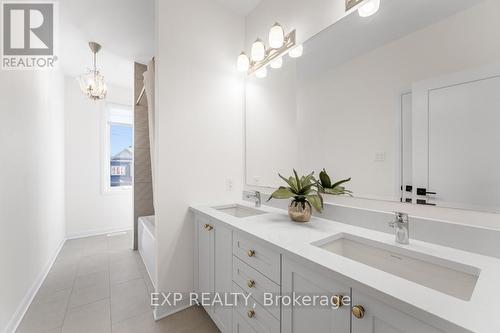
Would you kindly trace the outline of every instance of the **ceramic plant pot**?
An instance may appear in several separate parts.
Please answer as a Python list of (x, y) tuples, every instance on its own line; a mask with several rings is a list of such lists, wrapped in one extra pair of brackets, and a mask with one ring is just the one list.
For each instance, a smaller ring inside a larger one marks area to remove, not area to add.
[(301, 202), (294, 200), (292, 200), (288, 208), (288, 214), (290, 218), (292, 221), (302, 223), (309, 222), (312, 212), (311, 206), (309, 202)]

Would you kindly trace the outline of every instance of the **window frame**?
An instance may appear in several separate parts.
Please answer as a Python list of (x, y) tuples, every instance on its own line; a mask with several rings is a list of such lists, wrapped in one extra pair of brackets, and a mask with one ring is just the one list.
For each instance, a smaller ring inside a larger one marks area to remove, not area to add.
[[(111, 159), (111, 126), (115, 125), (126, 126), (130, 126), (132, 129), (132, 148), (134, 144), (134, 137), (133, 108), (132, 106), (123, 104), (106, 102), (103, 106), (102, 119), (102, 140), (101, 138), (102, 146), (102, 168), (101, 185), (102, 195), (130, 194), (133, 189), (134, 179), (134, 158), (133, 156), (131, 168), (132, 185), (128, 186), (121, 186), (111, 187), (111, 164), (110, 166)], [(113, 107), (130, 110), (132, 119), (131, 123), (124, 122), (110, 121), (110, 111)]]

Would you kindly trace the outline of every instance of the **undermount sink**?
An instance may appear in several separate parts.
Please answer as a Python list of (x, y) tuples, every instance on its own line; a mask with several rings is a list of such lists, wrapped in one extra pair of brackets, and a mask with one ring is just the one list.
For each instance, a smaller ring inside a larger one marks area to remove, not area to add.
[(478, 268), (414, 252), (410, 250), (397, 247), (348, 234), (343, 234), (312, 244), (325, 250), (405, 279), (465, 301), (470, 301), (480, 273)]
[(235, 205), (231, 205), (218, 207), (213, 207), (217, 210), (224, 213), (235, 217), (240, 218), (248, 217), (258, 215), (264, 214), (267, 212), (236, 204)]

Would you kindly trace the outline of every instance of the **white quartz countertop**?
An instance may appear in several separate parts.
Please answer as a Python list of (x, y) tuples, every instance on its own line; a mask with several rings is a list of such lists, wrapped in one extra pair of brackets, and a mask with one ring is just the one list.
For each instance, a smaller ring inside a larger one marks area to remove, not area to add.
[[(309, 223), (301, 224), (290, 221), (285, 210), (264, 206), (257, 209), (267, 212), (266, 214), (242, 218), (237, 218), (212, 208), (225, 205), (193, 205), (191, 209), (226, 224), (233, 229), (242, 231), (267, 242), (281, 249), (283, 253), (291, 253), (335, 272), (359, 284), (369, 287), (418, 309), (471, 332), (482, 333), (500, 333), (500, 259), (415, 240), (411, 240), (409, 245), (396, 245), (394, 235), (388, 234), (320, 218), (313, 217)], [(481, 272), (470, 301), (462, 300), (344, 257), (324, 250), (311, 244), (318, 241), (344, 233), (403, 248), (415, 252), (478, 268)], [(236, 203), (243, 206), (252, 207), (254, 206), (244, 201)]]

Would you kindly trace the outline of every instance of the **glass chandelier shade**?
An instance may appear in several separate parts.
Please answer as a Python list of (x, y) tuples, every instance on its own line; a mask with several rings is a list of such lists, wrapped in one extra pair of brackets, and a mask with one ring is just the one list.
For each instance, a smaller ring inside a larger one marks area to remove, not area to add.
[(79, 78), (80, 87), (83, 94), (84, 94), (89, 98), (93, 100), (102, 100), (106, 98), (107, 92), (107, 87), (105, 82), (104, 77), (97, 69), (96, 62), (96, 56), (102, 46), (94, 42), (90, 42), (89, 46), (93, 54), (93, 69), (89, 69), (86, 73), (82, 74)]

